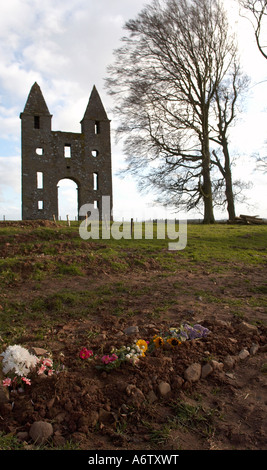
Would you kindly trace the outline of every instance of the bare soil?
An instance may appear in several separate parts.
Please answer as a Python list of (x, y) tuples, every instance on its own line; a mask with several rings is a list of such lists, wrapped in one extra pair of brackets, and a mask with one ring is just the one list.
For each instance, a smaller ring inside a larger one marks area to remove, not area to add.
[[(9, 402), (0, 406), (0, 432), (10, 433), (23, 439), (25, 448), (35, 448), (28, 434), (32, 422), (47, 421), (53, 425), (53, 435), (46, 444), (46, 448), (64, 448), (69, 441), (82, 450), (267, 450), (267, 426), (266, 422), (267, 400), (266, 392), (267, 382), (266, 368), (267, 360), (266, 340), (267, 332), (265, 324), (266, 312), (263, 307), (253, 307), (244, 301), (252, 295), (246, 285), (260, 286), (266, 281), (266, 267), (229, 265), (227, 270), (210, 273), (201, 265), (193, 270), (178, 269), (171, 273), (164, 272), (153, 262), (145, 268), (116, 273), (103, 269), (84, 276), (66, 276), (59, 279), (47, 278), (40, 282), (38, 291), (34, 281), (29, 278), (5, 288), (4, 297), (29, 303), (42, 292), (46, 296), (69, 288), (73, 292), (95, 291), (101, 285), (111, 289), (119, 283), (129, 288), (120, 294), (124, 308), (124, 314), (113, 315), (113, 300), (96, 308), (95, 313), (87, 318), (77, 316), (64, 322), (59, 321), (44, 338), (37, 340), (32, 333), (38, 321), (31, 320), (27, 325), (27, 335), (20, 341), (23, 346), (44, 348), (51, 352), (54, 363), (60, 365), (60, 372), (49, 378), (33, 375), (32, 384), (23, 394), (10, 394)], [(127, 345), (141, 338), (150, 342), (154, 335), (185, 322), (200, 323), (210, 329), (208, 337), (183, 343), (177, 348), (158, 349), (142, 358), (137, 367), (127, 363), (109, 372), (97, 370), (94, 363), (79, 358), (80, 348), (85, 347), (96, 352), (109, 353), (112, 346)], [(223, 363), (205, 378), (192, 382), (185, 379), (185, 369), (195, 361), (203, 366), (212, 360)], [(207, 297), (196, 296), (197, 291), (208, 292), (212, 290), (220, 302), (210, 302)], [(165, 396), (161, 396), (158, 385), (162, 382), (168, 383), (172, 390)], [(237, 298), (243, 300), (242, 316), (234, 313), (234, 302)], [(124, 330), (130, 326), (138, 326), (139, 334), (127, 335)], [(243, 361), (237, 356), (245, 347), (250, 353)], [(155, 306), (165, 305), (168, 298), (168, 308), (155, 312)], [(234, 367), (227, 366), (228, 355), (235, 359)], [(246, 328), (243, 322), (254, 325), (255, 329)], [(254, 355), (251, 348), (255, 344), (259, 347)], [(229, 299), (233, 299), (233, 307), (229, 307)]]

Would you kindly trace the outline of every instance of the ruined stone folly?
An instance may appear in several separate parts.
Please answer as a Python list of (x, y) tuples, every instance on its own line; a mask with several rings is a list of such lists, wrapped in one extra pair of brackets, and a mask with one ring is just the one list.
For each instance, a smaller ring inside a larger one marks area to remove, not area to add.
[(66, 178), (74, 181), (77, 185), (78, 196), (77, 201), (77, 212), (85, 204), (92, 204), (99, 209), (100, 218), (102, 213), (101, 201), (103, 196), (110, 196), (110, 221), (112, 209), (112, 177), (111, 156), (110, 123), (98, 92), (95, 86), (93, 87), (85, 113), (81, 123), (81, 133), (64, 132), (52, 130), (52, 116), (49, 111), (41, 90), (38, 84), (34, 83), (30, 91), (24, 110), (20, 115), (21, 121), (22, 147), (22, 220), (29, 220), (41, 219), (52, 220), (54, 216), (58, 220), (58, 181)]

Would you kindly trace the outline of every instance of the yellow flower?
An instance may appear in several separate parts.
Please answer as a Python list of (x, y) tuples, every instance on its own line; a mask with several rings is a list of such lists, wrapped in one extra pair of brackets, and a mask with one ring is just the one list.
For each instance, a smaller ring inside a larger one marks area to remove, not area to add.
[(144, 353), (145, 353), (148, 347), (147, 342), (144, 340), (141, 339), (137, 341), (136, 344), (140, 349), (142, 352), (142, 357), (146, 356), (145, 355)]
[(153, 340), (153, 343), (154, 341), (156, 347), (160, 347), (164, 345), (164, 342), (163, 338), (159, 336), (155, 336)]
[(176, 338), (174, 337), (170, 338), (169, 339), (168, 337), (167, 342), (173, 347), (177, 346), (182, 343)]
[(147, 350), (148, 346), (146, 341), (141, 339), (137, 341), (136, 345), (144, 352)]

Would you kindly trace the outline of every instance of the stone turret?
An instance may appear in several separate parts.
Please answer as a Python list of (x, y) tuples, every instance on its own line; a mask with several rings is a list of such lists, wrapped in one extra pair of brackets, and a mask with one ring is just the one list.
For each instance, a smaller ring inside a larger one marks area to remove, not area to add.
[(47, 105), (45, 101), (41, 90), (38, 84), (35, 82), (30, 91), (23, 113), (29, 115), (35, 115), (40, 114), (46, 116), (51, 116), (48, 109)]
[(83, 119), (81, 123), (88, 120), (98, 120), (96, 121), (108, 120), (108, 118), (104, 107), (98, 92), (95, 86), (94, 86), (91, 93), (85, 113)]
[(51, 130), (51, 124), (52, 116), (49, 111), (41, 90), (38, 84), (35, 82), (30, 91), (24, 110), (20, 115), (23, 124), (28, 124), (30, 129), (43, 129)]

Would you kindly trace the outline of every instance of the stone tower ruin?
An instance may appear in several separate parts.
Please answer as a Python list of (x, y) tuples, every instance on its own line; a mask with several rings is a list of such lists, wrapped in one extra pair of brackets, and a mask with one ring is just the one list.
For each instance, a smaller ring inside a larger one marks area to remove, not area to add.
[(110, 221), (112, 210), (112, 183), (110, 123), (96, 87), (94, 86), (83, 118), (81, 122), (81, 133), (55, 131), (51, 130), (52, 118), (38, 84), (34, 83), (30, 91), (24, 110), (20, 115), (21, 121), (22, 145), (22, 220), (44, 219), (49, 220), (58, 219), (58, 181), (66, 178), (74, 181), (77, 185), (78, 195), (77, 199), (78, 203), (77, 212), (85, 204), (92, 204), (99, 209), (99, 215), (102, 216), (102, 196), (110, 196)]

